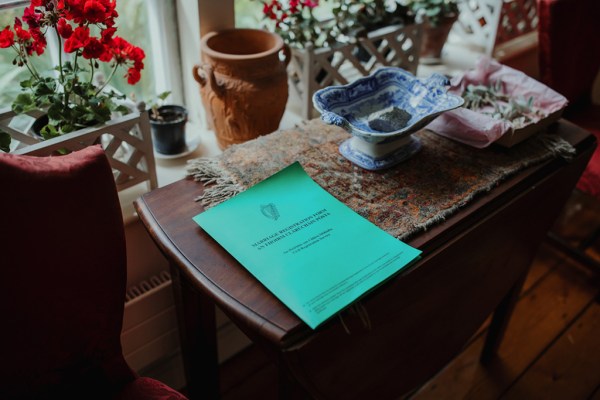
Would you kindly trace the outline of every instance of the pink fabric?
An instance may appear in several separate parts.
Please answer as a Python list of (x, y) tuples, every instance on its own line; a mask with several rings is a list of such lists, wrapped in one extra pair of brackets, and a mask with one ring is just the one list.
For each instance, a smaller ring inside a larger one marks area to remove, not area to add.
[[(567, 105), (567, 100), (557, 92), (528, 76), (522, 72), (501, 64), (487, 57), (481, 57), (477, 62), (476, 67), (452, 79), (449, 92), (460, 96), (469, 84), (480, 85), (478, 84), (489, 85), (498, 81), (502, 82), (504, 92), (509, 95), (525, 99), (533, 97), (535, 107), (541, 109), (546, 116), (563, 109)], [(443, 113), (426, 127), (441, 135), (477, 148), (484, 148), (514, 129), (513, 125), (508, 121), (495, 119), (490, 116), (463, 107)], [(489, 106), (489, 111), (494, 110)], [(482, 111), (488, 111), (484, 107)]]
[(126, 269), (125, 238), (120, 205), (111, 168), (100, 146), (93, 146), (64, 156), (38, 157), (0, 154), (0, 183), (3, 189), (0, 197), (2, 257), (0, 287), (0, 313), (4, 321), (0, 336), (2, 347), (0, 369), (0, 399), (45, 398), (107, 399), (112, 396), (124, 385), (137, 379), (123, 358), (120, 340), (125, 299)]

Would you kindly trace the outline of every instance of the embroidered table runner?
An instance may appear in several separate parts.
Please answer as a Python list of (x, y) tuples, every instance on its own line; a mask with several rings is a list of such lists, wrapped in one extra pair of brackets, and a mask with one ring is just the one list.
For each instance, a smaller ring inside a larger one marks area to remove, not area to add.
[(295, 161), (299, 161), (309, 175), (324, 188), (355, 211), (395, 237), (403, 240), (445, 219), (480, 193), (488, 191), (509, 176), (527, 167), (557, 156), (570, 157), (576, 150), (558, 135), (540, 134), (510, 149), (498, 148), (475, 149), (424, 130), (414, 133), (422, 142), (422, 150), (408, 160), (392, 168), (381, 171), (367, 171), (349, 162), (338, 152), (338, 145), (350, 135), (341, 128), (325, 124), (316, 118), (292, 129), (278, 131), (242, 144), (232, 146), (216, 157), (190, 160), (187, 173), (206, 185), (205, 194), (196, 199), (206, 207), (213, 206), (265, 179)]

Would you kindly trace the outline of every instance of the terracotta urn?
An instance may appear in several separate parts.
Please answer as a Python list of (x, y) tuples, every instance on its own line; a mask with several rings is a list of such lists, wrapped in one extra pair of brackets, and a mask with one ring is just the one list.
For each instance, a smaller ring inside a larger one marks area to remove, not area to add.
[(429, 21), (424, 21), (420, 57), (420, 62), (427, 65), (438, 64), (441, 62), (441, 54), (451, 29), (458, 17), (457, 15), (442, 18), (438, 26), (431, 25)]
[(210, 126), (214, 129), (219, 146), (223, 149), (233, 144), (240, 143), (277, 130), (285, 109), (288, 96), (288, 85), (286, 68), (291, 56), (290, 50), (284, 43), (280, 36), (266, 31), (254, 29), (232, 29), (216, 32), (212, 32), (204, 36), (201, 42), (202, 64), (194, 66), (193, 75), (199, 83), (202, 100)]

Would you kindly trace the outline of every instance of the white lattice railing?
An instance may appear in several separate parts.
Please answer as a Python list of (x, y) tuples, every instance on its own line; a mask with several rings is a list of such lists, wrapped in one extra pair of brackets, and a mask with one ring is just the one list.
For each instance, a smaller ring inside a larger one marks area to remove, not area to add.
[[(39, 140), (28, 133), (30, 123), (22, 124), (23, 116), (17, 117), (10, 108), (0, 110), (0, 129), (10, 134), (14, 141), (18, 142), (12, 153), (44, 156), (55, 154), (60, 151), (76, 151), (93, 144), (102, 144), (113, 170), (117, 189), (120, 191), (143, 182), (147, 182), (148, 190), (158, 187), (148, 112), (136, 112), (113, 119), (102, 125), (83, 129), (47, 140)], [(31, 116), (35, 117), (40, 116), (39, 112), (34, 112)]]
[(316, 90), (335, 84), (346, 84), (359, 77), (368, 75), (378, 67), (383, 66), (396, 66), (415, 73), (418, 66), (421, 41), (421, 24), (414, 24), (402, 27), (391, 26), (369, 33), (367, 37), (358, 38), (356, 43), (343, 44), (330, 48), (318, 48), (294, 49), (288, 68), (290, 79), (290, 88), (300, 99), (302, 104), (301, 115), (305, 118), (312, 118), (314, 113), (312, 102), (312, 96)]
[(538, 21), (536, 0), (466, 0), (459, 3), (460, 15), (452, 30), (450, 40), (456, 43), (459, 42), (484, 53), (493, 57), (499, 49), (503, 49), (514, 41), (528, 35), (535, 39)]

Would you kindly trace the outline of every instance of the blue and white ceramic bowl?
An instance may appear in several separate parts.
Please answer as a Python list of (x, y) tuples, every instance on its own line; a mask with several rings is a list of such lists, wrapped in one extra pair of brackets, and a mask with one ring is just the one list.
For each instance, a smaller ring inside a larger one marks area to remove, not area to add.
[(404, 160), (416, 153), (420, 148), (420, 141), (409, 135), (421, 129), (443, 112), (462, 106), (463, 102), (462, 97), (446, 93), (450, 80), (439, 74), (432, 74), (429, 78), (419, 79), (403, 69), (394, 67), (385, 67), (378, 70), (371, 75), (357, 80), (347, 85), (333, 86), (318, 90), (313, 96), (313, 104), (321, 114), (321, 119), (327, 123), (340, 126), (354, 136), (340, 146), (340, 151), (346, 158), (364, 168), (372, 170), (387, 168)]

